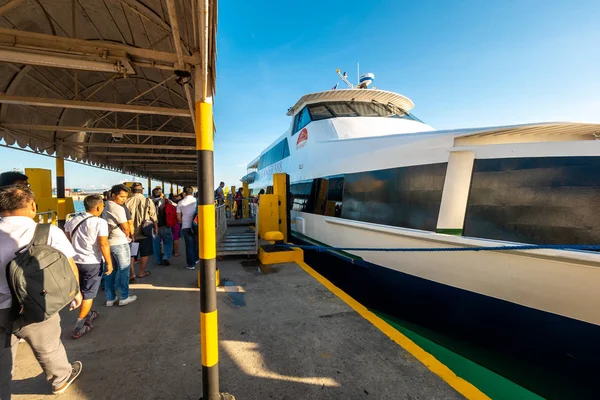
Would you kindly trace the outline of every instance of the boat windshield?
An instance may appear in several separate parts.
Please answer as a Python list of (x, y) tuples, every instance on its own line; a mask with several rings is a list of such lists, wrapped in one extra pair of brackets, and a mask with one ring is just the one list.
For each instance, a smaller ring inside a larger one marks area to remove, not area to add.
[(342, 117), (377, 117), (406, 119), (416, 121), (423, 123), (421, 120), (404, 110), (390, 103), (385, 104), (374, 101), (370, 102), (340, 101), (333, 101), (329, 102), (325, 102), (310, 104), (305, 107), (298, 113), (294, 116), (294, 127), (292, 135), (295, 134), (312, 121), (317, 121), (331, 118)]
[(338, 117), (372, 117), (401, 118), (415, 120), (421, 122), (419, 119), (398, 107), (391, 104), (384, 104), (376, 102), (337, 101), (335, 102), (328, 102), (311, 104), (307, 106), (312, 121)]

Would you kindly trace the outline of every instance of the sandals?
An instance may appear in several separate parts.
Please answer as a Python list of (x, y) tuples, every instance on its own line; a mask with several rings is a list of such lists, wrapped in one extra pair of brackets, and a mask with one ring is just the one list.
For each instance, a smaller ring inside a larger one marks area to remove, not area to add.
[(78, 339), (82, 337), (84, 335), (89, 332), (93, 329), (93, 326), (84, 324), (82, 328), (77, 329), (77, 328), (74, 329), (71, 336), (72, 336), (73, 339)]
[(92, 322), (100, 316), (99, 312), (92, 310), (87, 318), (86, 317), (85, 325), (92, 325)]
[(151, 275), (150, 271), (146, 271), (144, 274), (138, 275), (137, 279), (138, 278), (140, 279), (148, 276)]

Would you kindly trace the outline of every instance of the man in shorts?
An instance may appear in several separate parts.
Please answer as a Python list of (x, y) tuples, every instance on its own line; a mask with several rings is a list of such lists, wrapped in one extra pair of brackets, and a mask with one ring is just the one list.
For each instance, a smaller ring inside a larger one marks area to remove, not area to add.
[(98, 293), (103, 271), (102, 262), (103, 256), (106, 261), (106, 274), (111, 275), (113, 267), (108, 240), (108, 223), (100, 217), (104, 209), (104, 203), (102, 195), (90, 195), (84, 198), (84, 205), (86, 212), (68, 221), (65, 225), (65, 233), (71, 242), (76, 253), (74, 258), (79, 272), (80, 282), (80, 287), (83, 297), (82, 305), (72, 335), (72, 339), (78, 339), (93, 329), (93, 322), (99, 315), (98, 311), (91, 310), (94, 299)]
[(153, 243), (153, 239), (152, 235), (148, 236), (144, 235), (143, 230), (143, 224), (147, 221), (151, 221), (153, 234), (156, 236), (158, 233), (158, 222), (155, 205), (152, 200), (147, 198), (143, 195), (144, 191), (142, 184), (138, 182), (134, 182), (131, 187), (132, 196), (126, 200), (125, 205), (131, 213), (134, 227), (134, 240), (139, 243), (139, 272), (136, 278), (143, 278), (151, 274), (146, 269), (149, 256), (154, 254)]

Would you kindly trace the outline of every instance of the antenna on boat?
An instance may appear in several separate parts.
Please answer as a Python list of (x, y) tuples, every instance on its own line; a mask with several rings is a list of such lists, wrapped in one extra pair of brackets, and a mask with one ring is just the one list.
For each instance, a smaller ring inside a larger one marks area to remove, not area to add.
[(344, 71), (343, 76), (340, 72), (340, 68), (336, 69), (336, 72), (340, 78), (341, 78), (343, 82), (347, 84), (349, 88), (354, 88), (354, 87), (347, 79), (347, 73), (345, 72)]

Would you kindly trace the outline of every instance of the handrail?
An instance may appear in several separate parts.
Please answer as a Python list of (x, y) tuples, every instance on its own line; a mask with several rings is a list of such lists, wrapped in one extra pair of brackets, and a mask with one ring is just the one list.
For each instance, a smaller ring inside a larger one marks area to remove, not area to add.
[(215, 208), (216, 235), (217, 243), (221, 241), (225, 235), (227, 229), (226, 206), (223, 204), (216, 207)]

